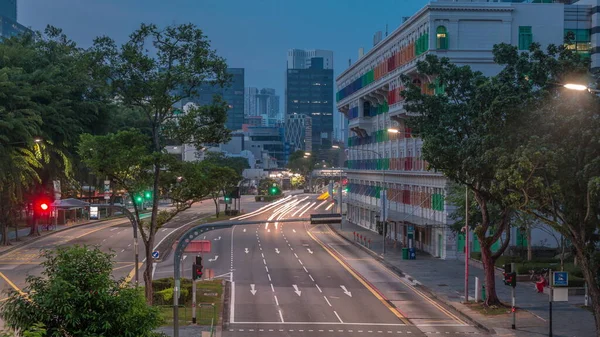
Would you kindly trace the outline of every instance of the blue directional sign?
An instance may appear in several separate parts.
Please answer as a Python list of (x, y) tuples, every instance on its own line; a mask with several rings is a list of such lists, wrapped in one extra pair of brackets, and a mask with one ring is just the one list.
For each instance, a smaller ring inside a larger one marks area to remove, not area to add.
[(158, 259), (159, 257), (159, 251), (157, 250), (152, 252), (152, 256), (154, 259)]
[(553, 285), (556, 286), (568, 286), (568, 272), (560, 271), (556, 271), (554, 272), (553, 273)]
[(415, 229), (413, 225), (408, 225), (408, 227), (407, 232), (410, 233), (414, 233), (415, 231)]

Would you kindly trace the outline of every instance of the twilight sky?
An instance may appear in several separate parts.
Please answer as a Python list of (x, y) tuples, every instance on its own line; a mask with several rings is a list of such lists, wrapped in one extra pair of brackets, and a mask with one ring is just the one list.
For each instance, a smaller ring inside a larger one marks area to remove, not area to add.
[(83, 47), (89, 46), (96, 35), (109, 35), (118, 42), (124, 42), (130, 33), (142, 23), (154, 23), (160, 26), (192, 22), (204, 31), (220, 55), (225, 57), (230, 67), (242, 67), (246, 69), (245, 86), (275, 88), (283, 103), (284, 78), (287, 50), (291, 48), (334, 50), (334, 70), (336, 75), (347, 69), (349, 57), (356, 62), (359, 47), (364, 47), (366, 53), (372, 46), (372, 35), (379, 30), (385, 31), (386, 22), (390, 32), (400, 25), (403, 16), (410, 16), (426, 4), (426, 0), (215, 0), (18, 0), (18, 22), (39, 31), (49, 24), (62, 28), (67, 35)]

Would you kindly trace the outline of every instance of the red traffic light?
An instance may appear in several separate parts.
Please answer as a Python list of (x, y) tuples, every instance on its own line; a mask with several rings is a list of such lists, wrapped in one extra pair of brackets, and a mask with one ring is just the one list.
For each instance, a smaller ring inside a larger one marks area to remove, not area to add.
[(41, 210), (48, 210), (49, 207), (47, 203), (41, 203), (40, 206)]

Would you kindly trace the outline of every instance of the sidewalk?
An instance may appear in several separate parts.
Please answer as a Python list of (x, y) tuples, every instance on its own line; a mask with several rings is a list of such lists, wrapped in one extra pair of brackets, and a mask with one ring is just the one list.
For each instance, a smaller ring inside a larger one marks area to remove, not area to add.
[[(529, 313), (520, 310), (516, 321), (517, 330), (510, 330), (510, 315), (485, 316), (473, 310), (462, 304), (464, 300), (464, 259), (454, 259), (444, 260), (432, 257), (426, 253), (417, 251), (416, 260), (402, 260), (400, 243), (395, 248), (393, 243), (387, 242), (386, 247), (386, 253), (383, 262), (396, 272), (412, 280), (414, 284), (423, 287), (443, 302), (469, 317), (480, 326), (491, 328), (497, 333), (527, 337), (540, 336), (548, 336), (548, 322), (549, 314), (548, 295), (540, 294), (535, 292), (533, 283), (521, 283), (516, 286), (516, 302), (518, 308), (526, 309)], [(553, 336), (558, 337), (586, 337), (595, 335), (595, 325), (592, 312), (578, 307), (583, 305), (583, 296), (569, 296), (569, 302), (553, 302)], [(369, 230), (344, 220), (341, 230), (339, 224), (329, 225), (332, 229), (349, 241), (354, 241), (354, 231), (372, 240), (370, 248), (362, 247), (369, 250), (372, 255), (376, 255), (381, 259), (383, 236)], [(470, 301), (474, 295), (475, 276), (483, 281), (484, 276), (481, 264), (476, 261), (470, 262), (469, 289)], [(504, 303), (510, 303), (511, 297), (511, 287), (504, 285), (501, 273), (497, 272), (496, 277), (496, 290), (499, 297)]]

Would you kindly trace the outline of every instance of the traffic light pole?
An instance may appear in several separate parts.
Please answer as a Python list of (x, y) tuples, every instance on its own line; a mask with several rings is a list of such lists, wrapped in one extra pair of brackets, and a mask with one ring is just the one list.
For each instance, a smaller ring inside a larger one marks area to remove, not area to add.
[(511, 328), (514, 329), (516, 329), (516, 306), (515, 291), (515, 287), (512, 287), (512, 324)]
[(114, 205), (98, 204), (91, 205), (91, 203), (88, 207), (88, 215), (89, 213), (89, 206), (103, 207), (112, 209), (116, 209), (122, 211), (127, 217), (130, 221), (132, 225), (133, 229), (134, 251), (134, 259), (135, 277), (134, 275), (135, 281), (135, 285), (138, 286), (139, 284), (139, 255), (138, 232), (138, 228), (137, 221), (135, 217), (128, 209), (123, 206)]
[(196, 324), (197, 323), (196, 314), (196, 307), (197, 305), (196, 300), (197, 286), (196, 281), (194, 278), (192, 281), (192, 324)]

